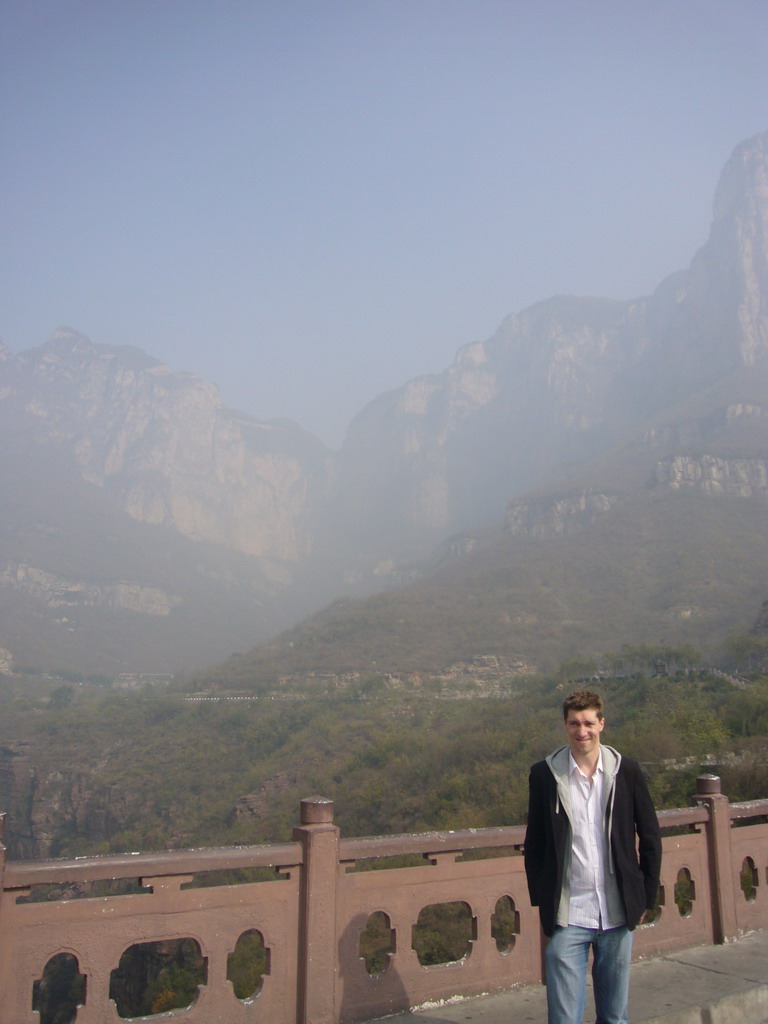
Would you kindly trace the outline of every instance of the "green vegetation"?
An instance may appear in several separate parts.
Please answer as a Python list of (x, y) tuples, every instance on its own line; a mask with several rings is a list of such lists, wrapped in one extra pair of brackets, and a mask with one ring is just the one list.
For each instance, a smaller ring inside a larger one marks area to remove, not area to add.
[(423, 967), (460, 960), (469, 953), (472, 936), (472, 917), (470, 909), (466, 903), (456, 902), (426, 906), (420, 911), (417, 922), (412, 926), (412, 944)]
[[(433, 573), (419, 583), (359, 600), (341, 599), (270, 642), (200, 672), (189, 684), (200, 689), (220, 688), (267, 692), (310, 673), (437, 673), (478, 653), (523, 661), (537, 671), (549, 673), (577, 653), (596, 661), (622, 637), (635, 647), (696, 647), (709, 662), (720, 656), (725, 638), (752, 621), (764, 597), (764, 567), (768, 562), (768, 505), (756, 501), (648, 488), (618, 502), (612, 510), (572, 536), (554, 537), (541, 545), (506, 533), (481, 545), (470, 555)], [(752, 650), (766, 646), (753, 639)]]
[(68, 953), (61, 953), (52, 957), (45, 966), (42, 977), (33, 984), (32, 1010), (40, 1014), (40, 1024), (70, 1024), (75, 1018), (78, 1006), (84, 1004), (86, 988), (86, 977), (79, 973), (76, 958)]
[(199, 986), (205, 983), (207, 975), (206, 961), (202, 956), (197, 942), (193, 938), (160, 942), (151, 942), (132, 945), (124, 952), (116, 969), (112, 971), (110, 982), (110, 998), (114, 999), (120, 1016), (125, 1018), (152, 1015), (190, 1006), (197, 996)]
[(388, 966), (389, 956), (393, 951), (393, 936), (388, 915), (380, 911), (376, 911), (369, 917), (365, 928), (361, 934), (360, 943), (360, 954), (365, 962), (367, 972), (371, 975), (378, 975), (384, 972)]
[(240, 936), (233, 952), (228, 956), (227, 967), (227, 977), (233, 984), (233, 989), (237, 998), (244, 1000), (251, 998), (260, 990), (263, 977), (267, 970), (267, 954), (261, 933), (252, 928)]
[[(297, 820), (300, 798), (318, 792), (335, 800), (336, 820), (346, 836), (503, 825), (523, 822), (526, 808), (528, 767), (563, 741), (559, 708), (566, 689), (581, 685), (599, 689), (608, 704), (605, 740), (647, 765), (653, 794), (660, 807), (686, 805), (705, 757), (713, 757), (727, 794), (734, 800), (768, 795), (768, 676), (758, 676), (741, 689), (722, 676), (689, 666), (696, 653), (688, 649), (627, 648), (601, 660), (597, 670), (608, 675), (595, 681), (570, 674), (597, 667), (586, 659), (572, 659), (550, 677), (508, 679), (495, 696), (458, 699), (456, 693), (425, 684), (417, 691), (392, 690), (377, 676), (350, 691), (282, 699), (193, 701), (178, 693), (119, 694), (94, 687), (62, 694), (55, 685), (50, 698), (9, 700), (0, 721), (0, 742), (12, 745), (22, 736), (37, 777), (35, 800), (48, 808), (56, 838), (50, 854), (62, 856), (187, 846), (287, 840)], [(0, 793), (0, 805), (9, 811), (5, 838), (16, 857), (15, 817), (24, 815), (31, 793), (18, 788)]]

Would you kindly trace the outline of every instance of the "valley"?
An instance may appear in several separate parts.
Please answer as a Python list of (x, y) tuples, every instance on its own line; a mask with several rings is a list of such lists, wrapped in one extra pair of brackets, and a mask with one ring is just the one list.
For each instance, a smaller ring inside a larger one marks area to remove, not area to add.
[(598, 688), (608, 701), (606, 740), (645, 763), (660, 807), (685, 805), (700, 770), (717, 770), (737, 799), (758, 798), (768, 786), (768, 677), (753, 669), (745, 686), (720, 672), (694, 666), (698, 651), (626, 647), (598, 663), (572, 658), (550, 676), (513, 674), (507, 666), (483, 666), (472, 687), (466, 677), (398, 680), (377, 674), (344, 682), (307, 678), (302, 686), (251, 696), (151, 687), (130, 694), (89, 686), (31, 689), (27, 697), (4, 688), (0, 733), (0, 803), (7, 812), (5, 842), (12, 857), (32, 858), (288, 840), (300, 798), (316, 792), (335, 800), (337, 822), (346, 836), (513, 824), (525, 820), (528, 766), (563, 741), (558, 719), (564, 688), (587, 685)]

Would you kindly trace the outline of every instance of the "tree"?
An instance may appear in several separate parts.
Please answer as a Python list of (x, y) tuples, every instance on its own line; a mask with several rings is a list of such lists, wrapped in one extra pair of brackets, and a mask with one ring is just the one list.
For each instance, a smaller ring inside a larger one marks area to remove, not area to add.
[(49, 700), (49, 708), (52, 710), (62, 710), (70, 707), (73, 702), (75, 692), (73, 687), (69, 685), (63, 685), (52, 691)]
[(768, 660), (768, 639), (751, 634), (733, 634), (725, 640), (723, 647), (726, 655), (733, 667), (748, 671), (753, 671)]

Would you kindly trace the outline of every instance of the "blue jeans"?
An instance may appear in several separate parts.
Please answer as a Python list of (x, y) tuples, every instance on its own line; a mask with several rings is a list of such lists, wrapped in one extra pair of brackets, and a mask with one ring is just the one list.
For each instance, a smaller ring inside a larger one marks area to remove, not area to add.
[(587, 969), (590, 947), (593, 952), (592, 972), (597, 1024), (628, 1024), (628, 995), (633, 933), (625, 926), (605, 930), (570, 926), (557, 927), (548, 944), (545, 955), (548, 1013), (548, 1024), (582, 1024), (585, 1007)]

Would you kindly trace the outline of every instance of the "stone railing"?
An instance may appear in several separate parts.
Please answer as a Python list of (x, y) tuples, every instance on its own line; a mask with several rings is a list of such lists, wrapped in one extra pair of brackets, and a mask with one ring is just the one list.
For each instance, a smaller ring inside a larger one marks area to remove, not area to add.
[[(9, 1024), (47, 1024), (38, 998), (44, 969), (64, 955), (82, 980), (75, 1024), (114, 1024), (122, 1019), (109, 988), (124, 951), (136, 944), (193, 941), (200, 952), (206, 975), (188, 1009), (175, 1011), (174, 1018), (187, 1024), (344, 1024), (367, 1020), (430, 1001), (502, 990), (540, 980), (542, 944), (537, 912), (529, 905), (522, 860), (523, 826), (343, 839), (333, 821), (333, 802), (319, 797), (302, 800), (301, 821), (289, 843), (224, 849), (149, 853), (32, 862), (0, 861), (0, 1020)], [(691, 807), (660, 812), (664, 850), (659, 913), (636, 932), (635, 956), (649, 957), (688, 946), (722, 942), (768, 924), (768, 800), (730, 805), (715, 776), (701, 776)], [(466, 953), (452, 962), (425, 967), (412, 944), (421, 910), (441, 904), (463, 907), (470, 923)], [(228, 976), (231, 957), (241, 935), (256, 933), (264, 943), (264, 973), (255, 995), (239, 999)], [(362, 952), (361, 939), (375, 918), (390, 944), (374, 974)], [(275, 879), (200, 886), (207, 873), (247, 869), (276, 869)], [(119, 879), (135, 880), (132, 893), (73, 898), (75, 887)], [(46, 902), (28, 898), (42, 886), (60, 886)], [(508, 922), (505, 937), (497, 926), (502, 909)]]

